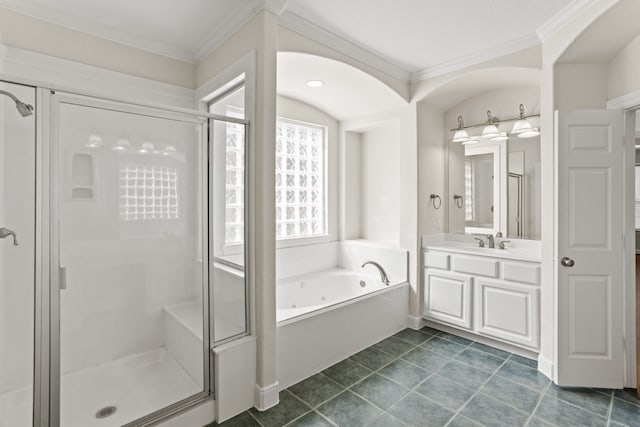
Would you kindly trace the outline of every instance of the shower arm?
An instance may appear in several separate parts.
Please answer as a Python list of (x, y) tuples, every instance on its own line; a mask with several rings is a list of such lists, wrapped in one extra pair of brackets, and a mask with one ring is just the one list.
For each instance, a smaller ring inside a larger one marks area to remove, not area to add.
[(16, 104), (18, 103), (22, 103), (19, 99), (9, 92), (2, 90), (0, 90), (0, 94), (6, 95), (7, 96), (11, 98)]

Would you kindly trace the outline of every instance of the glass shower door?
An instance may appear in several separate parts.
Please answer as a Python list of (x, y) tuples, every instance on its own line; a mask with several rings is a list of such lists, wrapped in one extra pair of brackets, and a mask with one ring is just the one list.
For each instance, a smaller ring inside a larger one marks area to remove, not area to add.
[(21, 105), (10, 97), (15, 97), (23, 104), (35, 105), (35, 88), (0, 82), (0, 180), (0, 259), (0, 427), (26, 427), (32, 425), (34, 346), (35, 237), (35, 156), (36, 136), (35, 115), (26, 107), (16, 108)]
[(54, 170), (56, 193), (58, 258), (53, 265), (58, 269), (59, 313), (60, 426), (118, 426), (152, 419), (151, 414), (177, 407), (209, 393), (209, 350), (207, 271), (207, 164), (206, 119), (189, 115), (55, 95), (53, 104)]

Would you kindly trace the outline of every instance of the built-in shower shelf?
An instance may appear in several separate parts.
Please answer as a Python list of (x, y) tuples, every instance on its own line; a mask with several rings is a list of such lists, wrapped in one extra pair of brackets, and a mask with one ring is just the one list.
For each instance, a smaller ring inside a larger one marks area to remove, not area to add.
[(67, 195), (69, 199), (76, 200), (94, 200), (96, 197), (96, 159), (94, 153), (82, 152), (72, 152), (67, 157), (67, 162), (71, 164), (71, 168), (66, 168), (71, 172), (67, 177)]

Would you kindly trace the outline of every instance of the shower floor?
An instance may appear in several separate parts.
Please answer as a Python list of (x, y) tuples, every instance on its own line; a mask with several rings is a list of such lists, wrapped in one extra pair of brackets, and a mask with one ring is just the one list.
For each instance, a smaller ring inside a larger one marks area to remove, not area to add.
[[(62, 376), (61, 411), (61, 425), (68, 427), (96, 427), (120, 426), (197, 393), (202, 389), (175, 360), (166, 349), (158, 349), (130, 356)], [(0, 427), (30, 427), (32, 422), (31, 415), (31, 388), (25, 388), (0, 395)], [(95, 417), (97, 411), (108, 406), (114, 406), (118, 409), (114, 414), (106, 418), (99, 419)]]

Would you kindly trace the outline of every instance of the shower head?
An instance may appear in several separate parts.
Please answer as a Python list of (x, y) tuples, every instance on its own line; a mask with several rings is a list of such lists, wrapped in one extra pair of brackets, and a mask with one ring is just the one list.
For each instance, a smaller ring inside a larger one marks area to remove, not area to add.
[(6, 91), (0, 90), (0, 94), (5, 95), (12, 99), (15, 103), (18, 111), (22, 116), (23, 117), (29, 116), (33, 114), (33, 108), (30, 104), (26, 104), (21, 101), (11, 93)]
[(20, 101), (16, 101), (16, 107), (19, 113), (24, 117), (25, 117), (29, 116), (33, 114), (33, 106), (24, 103)]

